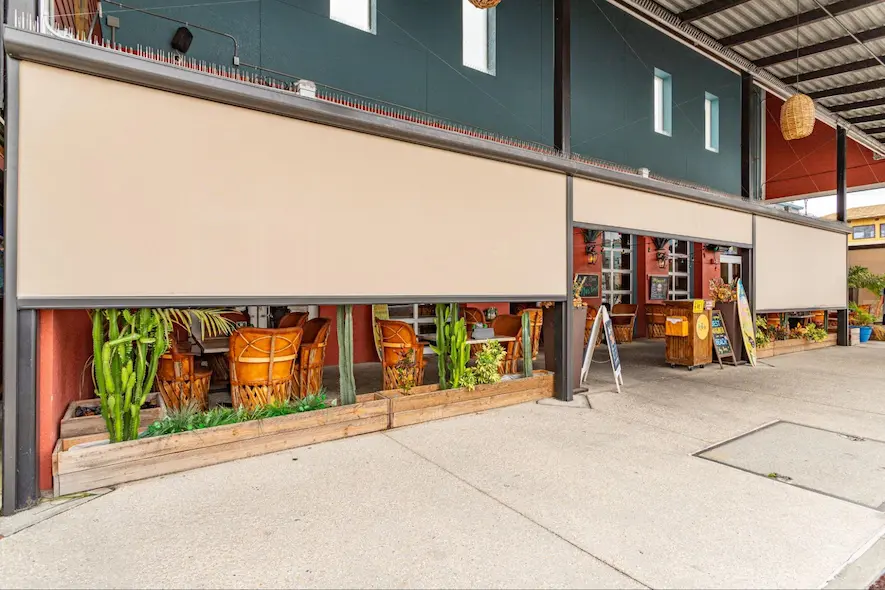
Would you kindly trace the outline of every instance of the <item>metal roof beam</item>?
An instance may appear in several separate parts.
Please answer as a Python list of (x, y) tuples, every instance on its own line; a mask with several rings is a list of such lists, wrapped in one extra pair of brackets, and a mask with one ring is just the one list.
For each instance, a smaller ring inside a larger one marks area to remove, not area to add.
[(850, 94), (885, 88), (885, 79), (879, 79), (866, 82), (831, 88), (807, 94), (813, 99), (818, 99), (841, 95)]
[(870, 6), (880, 3), (884, 0), (841, 0), (827, 6), (827, 10), (817, 8), (792, 16), (719, 39), (720, 43), (729, 47), (757, 40), (769, 36), (794, 29), (800, 26), (811, 24), (828, 18)]
[(868, 115), (860, 116), (848, 118), (846, 119), (849, 123), (856, 124), (874, 122), (885, 121), (885, 112)]
[[(791, 50), (758, 59), (754, 63), (759, 67), (766, 67), (795, 59), (849, 46), (857, 44), (855, 40), (850, 34), (845, 36), (803, 47), (798, 50)], [(885, 25), (854, 34), (858, 39), (863, 42), (875, 40), (885, 37)]]
[(676, 16), (684, 22), (692, 22), (745, 3), (749, 0), (711, 0), (707, 2), (676, 14)]
[(881, 126), (883, 127), (879, 127), (864, 129), (864, 131), (868, 134), (880, 134), (885, 133), (885, 126)]
[(859, 109), (885, 105), (885, 97), (850, 103), (848, 103), (826, 107), (830, 111), (836, 113)]
[[(781, 81), (787, 84), (794, 84), (822, 78), (867, 69), (873, 67), (877, 67), (879, 64), (875, 58), (868, 59), (842, 64), (835, 66), (801, 73), (797, 76), (789, 76), (781, 78)], [(885, 61), (885, 54), (879, 58)]]

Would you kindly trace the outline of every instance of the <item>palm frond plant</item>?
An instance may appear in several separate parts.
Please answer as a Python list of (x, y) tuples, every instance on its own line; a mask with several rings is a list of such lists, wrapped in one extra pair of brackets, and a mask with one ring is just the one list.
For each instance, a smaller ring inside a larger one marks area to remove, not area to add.
[(217, 309), (186, 310), (167, 308), (141, 308), (136, 310), (102, 309), (92, 310), (93, 374), (96, 395), (101, 401), (101, 411), (112, 443), (137, 439), (140, 426), (140, 408), (153, 387), (160, 358), (169, 348), (170, 334), (175, 324), (190, 328), (191, 320), (195, 318), (201, 321), (203, 333), (212, 336), (229, 333), (233, 330), (233, 322), (223, 316), (225, 310)]

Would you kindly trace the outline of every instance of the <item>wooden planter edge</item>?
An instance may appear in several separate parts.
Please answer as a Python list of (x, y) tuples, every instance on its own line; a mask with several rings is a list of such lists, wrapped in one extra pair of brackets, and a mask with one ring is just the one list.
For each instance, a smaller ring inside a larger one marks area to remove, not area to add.
[[(341, 438), (532, 401), (553, 395), (553, 373), (539, 370), (536, 375), (478, 387), (471, 392), (464, 388), (440, 391), (436, 385), (421, 386), (419, 393), (404, 395), (397, 391), (378, 392), (357, 396), (357, 403), (297, 414), (157, 437), (146, 438), (109, 445), (105, 444), (76, 448), (60, 439), (57, 443), (52, 458), (54, 491), (57, 496), (144, 479)], [(94, 440), (101, 435), (88, 435)]]
[(53, 474), (55, 495), (63, 495), (153, 477), (224, 462), (387, 429), (389, 424), (388, 400), (369, 393), (371, 399), (350, 405), (279, 417), (106, 445), (101, 445), (64, 451), (60, 439), (53, 454)]
[[(107, 432), (103, 416), (92, 416), (74, 417), (77, 406), (88, 405), (97, 405), (101, 403), (97, 397), (84, 400), (76, 400), (70, 403), (62, 417), (59, 427), (59, 438), (64, 439), (94, 435)], [(163, 418), (166, 414), (166, 407), (159, 392), (153, 392), (148, 395), (149, 399), (156, 396), (158, 407), (141, 410), (141, 424), (146, 426), (155, 421)]]
[(553, 396), (553, 374), (546, 371), (539, 371), (531, 377), (508, 380), (493, 384), (477, 386), (472, 392), (464, 388), (441, 390), (435, 388), (430, 391), (406, 395), (396, 392), (382, 392), (390, 400), (391, 428), (405, 426), (504, 406), (517, 404)]

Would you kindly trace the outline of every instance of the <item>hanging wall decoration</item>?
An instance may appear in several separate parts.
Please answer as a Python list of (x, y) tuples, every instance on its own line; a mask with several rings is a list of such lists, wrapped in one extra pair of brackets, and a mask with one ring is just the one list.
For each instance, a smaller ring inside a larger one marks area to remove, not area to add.
[(483, 9), (493, 8), (499, 4), (501, 0), (470, 0), (471, 4), (472, 4), (478, 8)]

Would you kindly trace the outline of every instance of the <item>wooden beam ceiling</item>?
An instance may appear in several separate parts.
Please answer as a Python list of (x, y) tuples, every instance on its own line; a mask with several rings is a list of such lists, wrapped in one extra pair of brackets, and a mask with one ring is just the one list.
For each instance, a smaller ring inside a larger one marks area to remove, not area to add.
[[(837, 38), (800, 48), (799, 50), (792, 50), (761, 58), (753, 62), (760, 67), (766, 67), (790, 61), (798, 57), (802, 57), (853, 45), (857, 43), (851, 36), (847, 35), (846, 36)], [(885, 37), (885, 25), (854, 34), (859, 40), (864, 42), (879, 39)]]
[(811, 24), (830, 18), (827, 11), (835, 16), (880, 3), (884, 0), (840, 0), (840, 1), (827, 5), (827, 10), (817, 8), (792, 16), (719, 39), (720, 43), (726, 46), (732, 46), (750, 42), (769, 36), (794, 29), (800, 26)]
[(881, 79), (844, 86), (829, 88), (820, 91), (807, 93), (812, 99), (816, 99), (868, 91), (885, 88), (885, 79)]
[(874, 122), (885, 121), (885, 112), (868, 115), (853, 117), (845, 118), (849, 123), (856, 124)]
[[(788, 84), (794, 84), (822, 78), (861, 70), (874, 67), (880, 67), (879, 62), (873, 58), (842, 64), (835, 66), (801, 73), (797, 76), (789, 76), (781, 78), (781, 81)], [(879, 57), (885, 62), (885, 54)]]
[(885, 106), (885, 97), (878, 98), (861, 101), (830, 106), (826, 108), (832, 112), (837, 113), (866, 108), (881, 106)]
[(710, 1), (676, 14), (678, 18), (687, 23), (695, 21), (742, 4), (750, 0), (710, 0)]

